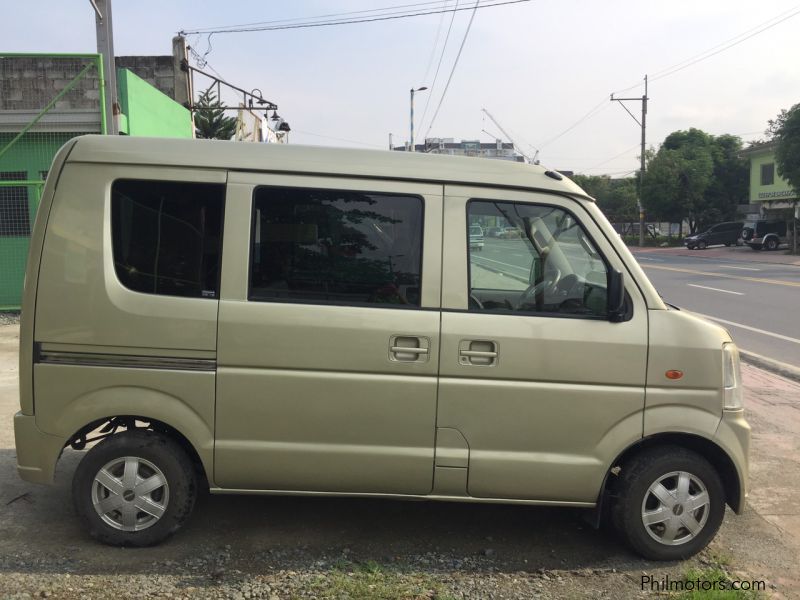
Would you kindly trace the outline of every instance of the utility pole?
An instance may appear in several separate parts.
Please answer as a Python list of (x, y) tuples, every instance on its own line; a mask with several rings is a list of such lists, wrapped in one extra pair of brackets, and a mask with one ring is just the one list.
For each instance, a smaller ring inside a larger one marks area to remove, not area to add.
[(116, 73), (113, 43), (113, 31), (111, 9), (111, 0), (89, 0), (96, 14), (96, 28), (97, 50), (102, 57), (102, 63), (104, 72), (105, 96), (106, 132), (112, 135), (118, 134), (115, 110), (119, 110), (116, 81)]
[(423, 91), (429, 89), (425, 86), (423, 86), (415, 89), (413, 88), (410, 89), (410, 131), (409, 152), (415, 152), (414, 141), (414, 98), (415, 92)]
[[(617, 101), (640, 126), (641, 130), (641, 156), (639, 190), (637, 202), (639, 213), (639, 221), (640, 225), (639, 236), (639, 247), (644, 246), (645, 226), (645, 212), (642, 203), (641, 198), (643, 187), (643, 182), (646, 166), (645, 156), (646, 142), (646, 120), (648, 96), (647, 97), (648, 81), (647, 74), (644, 78), (645, 87), (644, 94), (641, 98), (615, 98), (612, 92), (611, 97), (611, 101)], [(624, 101), (641, 101), (641, 123), (625, 105)]]

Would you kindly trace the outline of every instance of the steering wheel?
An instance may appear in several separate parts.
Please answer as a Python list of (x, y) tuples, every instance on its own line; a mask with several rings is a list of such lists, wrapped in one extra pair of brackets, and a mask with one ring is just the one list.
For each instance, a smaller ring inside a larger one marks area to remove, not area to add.
[(482, 303), (474, 294), (470, 293), (468, 299), (468, 309), (475, 309), (484, 310), (484, 307)]
[(553, 294), (561, 277), (561, 271), (557, 268), (551, 268), (544, 276), (543, 280), (535, 284), (530, 285), (520, 296), (515, 307), (516, 310), (524, 310), (527, 306), (540, 304), (539, 300), (546, 294)]

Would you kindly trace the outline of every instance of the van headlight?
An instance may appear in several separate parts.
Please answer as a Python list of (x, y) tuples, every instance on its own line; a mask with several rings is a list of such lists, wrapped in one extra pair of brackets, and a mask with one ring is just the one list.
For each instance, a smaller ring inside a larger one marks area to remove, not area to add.
[(724, 410), (738, 410), (743, 408), (743, 391), (741, 381), (741, 375), (739, 355), (737, 347), (733, 342), (723, 344), (722, 348), (723, 354), (723, 390), (724, 394), (723, 407)]

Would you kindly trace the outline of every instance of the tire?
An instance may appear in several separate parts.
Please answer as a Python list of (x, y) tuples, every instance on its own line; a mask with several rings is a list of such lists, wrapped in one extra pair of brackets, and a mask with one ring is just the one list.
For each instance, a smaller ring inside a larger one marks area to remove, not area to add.
[(706, 242), (702, 240), (697, 243), (697, 248), (701, 250), (703, 250), (707, 248), (707, 242)]
[(696, 247), (693, 245), (687, 245), (687, 249), (692, 250), (694, 250)]
[[(93, 538), (110, 545), (143, 547), (158, 544), (180, 529), (192, 512), (197, 494), (197, 480), (194, 465), (182, 447), (166, 435), (142, 429), (124, 431), (107, 438), (91, 449), (78, 465), (73, 480), (72, 492), (75, 509)], [(103, 514), (94, 505), (106, 500), (110, 510)], [(139, 487), (152, 480), (153, 489), (148, 491), (146, 487), (137, 494), (134, 488)], [(127, 476), (136, 478), (137, 484), (123, 483)], [(140, 509), (145, 506), (149, 512)], [(165, 484), (157, 485), (163, 480)]]
[(730, 242), (725, 242), (725, 247), (731, 247), (732, 243)]
[(768, 251), (772, 251), (777, 249), (779, 245), (778, 241), (774, 238), (768, 238), (764, 243), (764, 248)]
[[(612, 508), (612, 518), (615, 526), (635, 552), (650, 560), (682, 560), (692, 556), (704, 548), (716, 534), (722, 522), (725, 509), (724, 489), (720, 477), (714, 468), (703, 456), (678, 446), (661, 446), (640, 452), (624, 464), (617, 483), (618, 496)], [(674, 493), (679, 495), (678, 482), (689, 480), (685, 499), (677, 502)], [(659, 482), (662, 486), (662, 494), (666, 492), (666, 503), (658, 499), (652, 491)], [(646, 526), (644, 522), (645, 514), (655, 521), (663, 516), (665, 520)], [(695, 502), (699, 506), (693, 510), (687, 507), (687, 502)], [(688, 523), (698, 528), (694, 533), (683, 523)], [(672, 544), (664, 542), (672, 537)], [(675, 502), (670, 508), (668, 502)]]
[(758, 251), (762, 249), (762, 246), (759, 244), (748, 244), (751, 249), (755, 251)]

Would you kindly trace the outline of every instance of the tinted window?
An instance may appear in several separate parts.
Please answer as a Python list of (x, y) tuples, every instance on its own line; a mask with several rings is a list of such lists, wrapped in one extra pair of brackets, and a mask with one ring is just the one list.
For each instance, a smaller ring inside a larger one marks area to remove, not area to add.
[(480, 253), (469, 247), (469, 309), (475, 311), (485, 311), (541, 313), (603, 317), (607, 316), (607, 269), (605, 263), (586, 233), (572, 215), (557, 207), (490, 201), (470, 201), (468, 205), (468, 218), (471, 225), (510, 227), (520, 235), (503, 238), (487, 238)]
[(214, 184), (156, 181), (118, 180), (112, 185), (112, 240), (115, 271), (121, 283), (132, 290), (145, 293), (180, 296), (214, 298), (218, 296), (224, 192), (224, 185)]
[[(30, 223), (28, 197), (28, 188), (23, 186), (0, 186), (0, 236), (30, 236)], [(0, 181), (21, 181), (26, 180), (26, 171), (0, 173)]]
[(772, 185), (774, 182), (774, 163), (769, 163), (761, 165), (761, 185)]
[(332, 303), (419, 306), (421, 274), (423, 215), (423, 202), (419, 197), (346, 191), (262, 187), (255, 190), (249, 299), (264, 301), (304, 301), (314, 303)]

